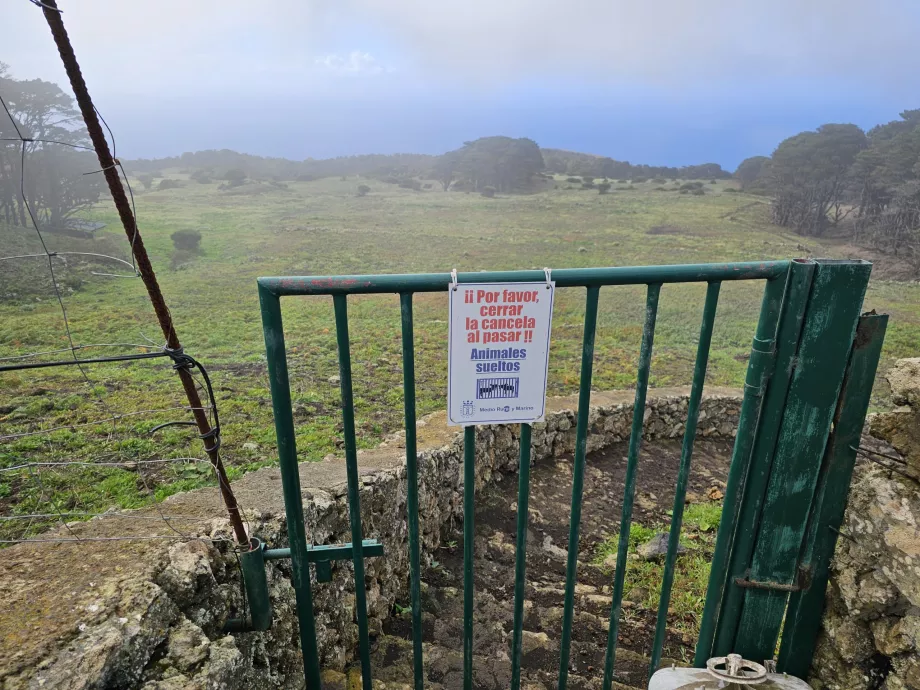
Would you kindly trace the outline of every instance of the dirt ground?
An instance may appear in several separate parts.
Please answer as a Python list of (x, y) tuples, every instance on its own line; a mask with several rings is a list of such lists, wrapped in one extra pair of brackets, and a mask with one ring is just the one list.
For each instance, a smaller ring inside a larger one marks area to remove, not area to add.
[[(535, 466), (532, 470), (522, 671), (522, 687), (553, 688), (557, 683), (571, 495), (572, 457)], [(568, 686), (576, 690), (599, 688), (603, 672), (613, 576), (593, 563), (598, 545), (618, 531), (628, 445), (622, 442), (587, 457), (575, 611)], [(513, 610), (514, 565), (518, 476), (507, 476), (477, 496), (475, 523), (474, 688), (498, 690), (509, 688), (511, 667), (509, 657)], [(423, 572), (423, 620), (426, 687), (462, 688), (463, 525), (456, 525), (456, 538), (438, 552), (435, 562)], [(636, 524), (651, 526), (669, 522), (680, 451), (679, 441), (643, 443), (638, 470), (633, 519)], [(642, 604), (640, 596), (624, 599), (614, 680), (631, 687), (645, 687), (656, 613)], [(407, 610), (389, 621), (382, 636), (375, 640), (374, 677), (392, 688), (411, 683), (411, 625)], [(688, 494), (689, 502), (706, 502), (710, 491), (724, 486), (731, 448), (729, 443), (697, 441)], [(696, 641), (669, 628), (664, 657), (688, 658)]]

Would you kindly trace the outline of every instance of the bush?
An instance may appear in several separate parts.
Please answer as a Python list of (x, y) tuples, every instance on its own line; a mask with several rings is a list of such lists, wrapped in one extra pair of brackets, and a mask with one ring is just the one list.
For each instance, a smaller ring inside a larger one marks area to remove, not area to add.
[(700, 196), (705, 195), (705, 189), (701, 188), (697, 188), (690, 191), (690, 194)]
[(632, 180), (633, 185), (634, 184), (639, 184), (647, 182), (648, 178), (644, 177), (637, 177)]
[(310, 182), (315, 180), (316, 178), (314, 175), (306, 173), (301, 173), (296, 176), (295, 180), (301, 182)]
[(621, 179), (617, 180), (618, 185), (619, 184), (627, 184), (628, 182), (628, 180), (624, 179)]
[(433, 185), (431, 184), (433, 183), (425, 183), (421, 186), (423, 186), (423, 189), (431, 189)]
[(481, 191), (481, 196), (491, 198), (495, 197), (495, 193), (496, 191), (494, 187), (488, 186), (484, 186)]
[(180, 230), (171, 234), (170, 237), (176, 250), (196, 252), (200, 251), (201, 233), (195, 230)]
[(598, 193), (602, 195), (608, 193), (612, 185), (608, 182), (604, 182), (597, 185)]
[(651, 181), (655, 184), (661, 185), (666, 183), (666, 182), (665, 178), (656, 177)]
[(167, 178), (160, 181), (157, 187), (158, 190), (165, 190), (178, 188), (182, 186), (180, 181)]
[(145, 190), (149, 190), (152, 187), (154, 179), (152, 175), (148, 174), (143, 174), (138, 176), (138, 180), (143, 186)]
[(369, 186), (361, 184), (357, 188), (357, 196), (362, 197), (367, 195), (371, 190)]
[(577, 184), (581, 183), (581, 179), (576, 177), (568, 177), (565, 181), (571, 184)]
[(710, 180), (709, 184), (713, 185), (717, 184), (717, 181), (715, 179), (711, 179), (713, 180)]
[(590, 176), (583, 176), (582, 181), (583, 179), (583, 188), (594, 188), (594, 178)]
[(682, 191), (691, 191), (695, 189), (702, 189), (704, 183), (700, 182), (687, 182), (680, 185), (679, 189)]
[(731, 187), (730, 187), (723, 190), (727, 193), (739, 193), (739, 190), (735, 188)]
[(419, 181), (415, 179), (407, 179), (401, 180), (398, 184), (399, 188), (411, 189), (417, 191), (421, 191), (421, 185)]

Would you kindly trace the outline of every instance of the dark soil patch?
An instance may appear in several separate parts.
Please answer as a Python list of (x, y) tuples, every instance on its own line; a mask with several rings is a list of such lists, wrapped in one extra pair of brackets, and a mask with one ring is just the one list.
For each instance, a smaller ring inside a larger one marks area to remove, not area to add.
[[(550, 688), (556, 685), (559, 669), (559, 642), (561, 634), (573, 464), (571, 456), (533, 466), (531, 476), (530, 517), (527, 544), (527, 579), (524, 630), (528, 632), (522, 663), (523, 682)], [(619, 529), (628, 444), (622, 443), (589, 455), (586, 470), (569, 676), (569, 688), (599, 688), (604, 667), (613, 577), (591, 563), (598, 545)], [(518, 478), (514, 475), (501, 478), (477, 496), (475, 526), (474, 688), (508, 688), (513, 611)], [(463, 553), (462, 528), (453, 541), (436, 553), (437, 564), (424, 572), (423, 631), (427, 680), (447, 688), (462, 688)], [(668, 522), (680, 454), (680, 441), (644, 443), (639, 461), (633, 523), (650, 526)], [(615, 678), (618, 682), (644, 688), (657, 612), (632, 601), (625, 601), (620, 622)], [(388, 621), (375, 658), (375, 677), (388, 682), (411, 683), (411, 626), (407, 612)], [(709, 488), (724, 485), (731, 448), (729, 443), (700, 441), (696, 443), (688, 497), (692, 502), (705, 501)], [(664, 651), (666, 657), (688, 658), (694, 642), (669, 631)]]

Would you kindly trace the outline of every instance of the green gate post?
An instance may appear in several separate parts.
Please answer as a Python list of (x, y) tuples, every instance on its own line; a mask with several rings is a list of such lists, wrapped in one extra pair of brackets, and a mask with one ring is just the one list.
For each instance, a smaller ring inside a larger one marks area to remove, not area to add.
[(292, 584), (295, 594), (301, 645), (307, 687), (313, 690), (320, 689), (319, 666), (306, 540), (291, 399), (282, 320), (279, 297), (259, 284), (259, 296), (267, 358), (270, 387), (278, 447), (279, 459), (292, 564)]
[(759, 525), (753, 557), (746, 580), (770, 586), (745, 588), (744, 601), (733, 651), (749, 659), (772, 659), (788, 599), (788, 593), (774, 587), (794, 585), (801, 580), (797, 567), (820, 468), (871, 270), (871, 264), (861, 261), (841, 261), (819, 260), (787, 397)]
[[(770, 471), (770, 463), (782, 417), (793, 366), (816, 267), (814, 261), (797, 261), (792, 263), (777, 334), (770, 378), (766, 385), (765, 398), (756, 429), (751, 430), (753, 449), (751, 455), (741, 467), (732, 466), (731, 472), (742, 471), (742, 500), (737, 519), (732, 523), (721, 522), (719, 532), (732, 532), (728, 572), (723, 586), (721, 607), (718, 613), (714, 648), (704, 655), (698, 645), (697, 654), (697, 665), (705, 666), (706, 659), (712, 656), (723, 656), (734, 651), (734, 643), (743, 600), (743, 591), (734, 584), (735, 577), (743, 576), (749, 565), (755, 542), (757, 523)], [(736, 445), (741, 441), (740, 432)], [(713, 595), (707, 592), (707, 600)]]
[(809, 672), (822, 615), (831, 560), (833, 556), (839, 528), (843, 520), (851, 479), (887, 326), (888, 316), (871, 314), (860, 318), (853, 347), (834, 419), (833, 430), (825, 454), (801, 565), (813, 572), (810, 585), (806, 590), (791, 595), (785, 618), (778, 664), (779, 671), (805, 678)]

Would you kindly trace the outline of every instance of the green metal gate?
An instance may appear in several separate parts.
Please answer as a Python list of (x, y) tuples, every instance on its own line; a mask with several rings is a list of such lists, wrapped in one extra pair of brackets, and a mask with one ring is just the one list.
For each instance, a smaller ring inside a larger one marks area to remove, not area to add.
[[(748, 263), (553, 270), (557, 288), (585, 288), (586, 298), (568, 553), (558, 679), (559, 690), (567, 687), (595, 336), (600, 287), (645, 284), (648, 290), (629, 447), (603, 679), (604, 690), (612, 685), (637, 469), (660, 290), (665, 284), (703, 282), (707, 288), (679, 468), (650, 671), (660, 663), (693, 448), (721, 282), (739, 280), (765, 280), (761, 312), (753, 342), (695, 661), (700, 666), (709, 657), (734, 651), (754, 660), (773, 658), (779, 640), (779, 669), (804, 676), (808, 671), (822, 608), (828, 571), (887, 322), (887, 316), (859, 316), (872, 265), (862, 261), (798, 260)], [(307, 688), (320, 688), (309, 565), (314, 562), (318, 581), (327, 579), (329, 560), (351, 557), (353, 563), (363, 688), (372, 688), (363, 558), (383, 552), (380, 543), (363, 539), (361, 517), (347, 308), (349, 294), (398, 293), (401, 307), (412, 616), (415, 689), (423, 688), (413, 317), (413, 293), (449, 291), (453, 278), (446, 274), (260, 278), (258, 282), (290, 547), (260, 552), (259, 558), (291, 557)], [(351, 544), (318, 547), (306, 544), (280, 298), (301, 295), (332, 295), (339, 359)], [(521, 425), (515, 592), (511, 654), (513, 690), (520, 687), (531, 426)], [(475, 426), (464, 428), (464, 688), (473, 688), (473, 559)], [(543, 271), (457, 274), (458, 283), (544, 282)], [(256, 576), (247, 580), (251, 608), (264, 607)]]

